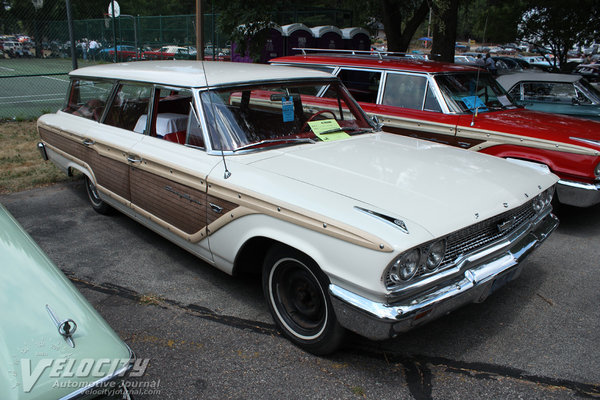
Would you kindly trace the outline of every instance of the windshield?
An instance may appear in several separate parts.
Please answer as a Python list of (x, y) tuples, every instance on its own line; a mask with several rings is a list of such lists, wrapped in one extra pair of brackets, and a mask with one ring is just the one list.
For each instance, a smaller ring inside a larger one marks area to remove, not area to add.
[[(270, 146), (337, 140), (343, 139), (355, 134), (372, 131), (372, 127), (359, 107), (350, 96), (345, 88), (337, 82), (320, 82), (309, 83), (291, 83), (237, 87), (209, 90), (200, 94), (210, 133), (212, 148), (216, 150), (233, 151), (256, 149), (263, 149)], [(335, 96), (327, 99), (316, 97), (320, 90), (328, 83)]]
[(461, 73), (435, 76), (435, 79), (446, 102), (450, 111), (460, 113), (484, 112), (488, 111), (515, 107), (507, 93), (495, 80), (489, 73), (474, 72)]

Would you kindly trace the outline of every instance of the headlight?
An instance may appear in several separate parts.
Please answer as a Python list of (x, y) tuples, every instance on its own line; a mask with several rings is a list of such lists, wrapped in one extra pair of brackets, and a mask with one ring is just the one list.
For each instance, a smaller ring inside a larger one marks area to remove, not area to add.
[(421, 256), (421, 252), (417, 247), (405, 253), (396, 260), (392, 266), (390, 270), (390, 279), (395, 282), (399, 282), (409, 280), (414, 276), (418, 269)]
[(550, 205), (554, 194), (555, 187), (552, 186), (546, 190), (539, 195), (535, 197), (532, 203), (532, 207), (537, 214)]
[(446, 240), (439, 240), (431, 245), (427, 256), (426, 265), (427, 269), (431, 271), (435, 269), (439, 266), (443, 259), (445, 254), (446, 248)]
[(541, 211), (544, 207), (544, 202), (542, 199), (542, 194), (536, 196), (533, 201), (532, 204), (533, 209), (536, 214), (541, 212)]

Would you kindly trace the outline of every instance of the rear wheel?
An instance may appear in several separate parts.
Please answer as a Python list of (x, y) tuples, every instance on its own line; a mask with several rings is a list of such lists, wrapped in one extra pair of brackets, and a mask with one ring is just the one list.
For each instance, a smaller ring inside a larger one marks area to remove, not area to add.
[(330, 299), (327, 293), (328, 281), (326, 277), (313, 260), (296, 250), (282, 246), (274, 246), (268, 253), (263, 266), (262, 280), (264, 293), (272, 315), (279, 329), (295, 344), (313, 354), (322, 355), (334, 352), (342, 342), (345, 330), (338, 322), (333, 310)]
[(88, 197), (93, 209), (97, 212), (101, 214), (106, 215), (110, 214), (115, 210), (103, 201), (100, 198), (96, 187), (92, 181), (89, 177), (85, 176), (86, 190)]

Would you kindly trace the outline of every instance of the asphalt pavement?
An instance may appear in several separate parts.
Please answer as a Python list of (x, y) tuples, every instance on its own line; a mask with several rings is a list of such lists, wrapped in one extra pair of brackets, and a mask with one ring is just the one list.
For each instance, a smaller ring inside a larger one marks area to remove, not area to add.
[(600, 398), (600, 207), (587, 209), (561, 208), (561, 227), (527, 259), (521, 276), (489, 297), (484, 303), (470, 305), (390, 341), (374, 342), (351, 334), (342, 349), (330, 357), (317, 357), (300, 350), (278, 334), (264, 301), (258, 277), (231, 277), (210, 266), (123, 215), (101, 216), (88, 205), (82, 180), (23, 192), (0, 196), (1, 201), (43, 249), (64, 272), (142, 360), (149, 361), (145, 375), (129, 380), (136, 399), (309, 399), (518, 399)]

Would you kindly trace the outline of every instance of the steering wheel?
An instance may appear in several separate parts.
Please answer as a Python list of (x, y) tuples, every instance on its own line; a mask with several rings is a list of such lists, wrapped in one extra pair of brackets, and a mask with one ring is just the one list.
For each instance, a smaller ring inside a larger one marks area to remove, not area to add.
[(325, 113), (328, 113), (332, 115), (335, 120), (337, 120), (337, 118), (334, 112), (330, 110), (321, 110), (316, 112), (308, 118), (308, 120), (304, 123), (300, 132), (304, 132), (309, 122), (313, 121), (316, 117)]

